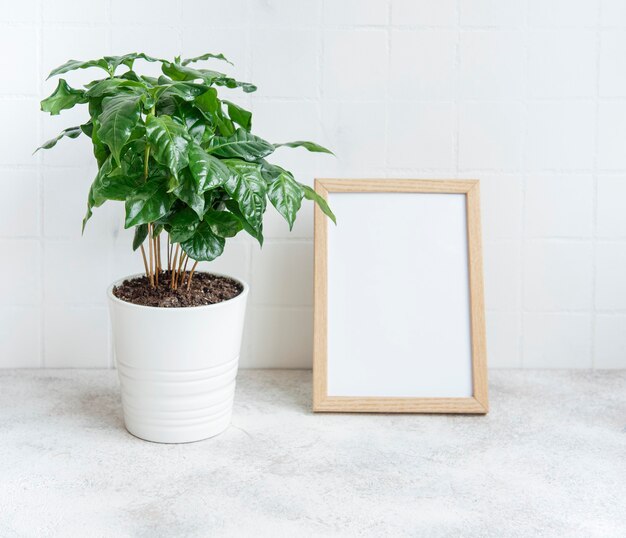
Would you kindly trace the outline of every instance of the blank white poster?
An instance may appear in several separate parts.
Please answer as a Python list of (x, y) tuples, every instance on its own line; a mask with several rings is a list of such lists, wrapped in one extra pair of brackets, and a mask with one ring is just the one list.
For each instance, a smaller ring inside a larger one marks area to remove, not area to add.
[(471, 341), (466, 198), (464, 194), (399, 193), (330, 193), (328, 201), (337, 217), (337, 225), (328, 224), (328, 320), (327, 379), (329, 396), (415, 397), (471, 397), (472, 393)]

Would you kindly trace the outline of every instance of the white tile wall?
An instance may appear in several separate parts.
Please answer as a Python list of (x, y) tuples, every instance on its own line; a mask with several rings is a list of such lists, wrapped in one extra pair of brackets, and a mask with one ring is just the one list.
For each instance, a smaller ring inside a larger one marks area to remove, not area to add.
[[(79, 109), (51, 118), (38, 112), (38, 101), (53, 90), (57, 81), (43, 81), (50, 69), (66, 60), (143, 49), (155, 55), (195, 55), (208, 50), (225, 52), (238, 67), (219, 66), (259, 85), (257, 95), (235, 97), (252, 108), (259, 132), (275, 141), (307, 137), (333, 147), (337, 159), (281, 149), (279, 158), (309, 185), (315, 177), (476, 177), (482, 180), (489, 362), (499, 367), (626, 367), (626, 79), (623, 56), (626, 39), (626, 1), (618, 0), (222, 0), (57, 0), (10, 0), (0, 9), (0, 44), (7, 53), (0, 60), (0, 114), (5, 128), (0, 131), (0, 278), (0, 366), (106, 366), (111, 364), (108, 321), (103, 291), (112, 280), (143, 269), (139, 255), (130, 250), (131, 234), (123, 229), (121, 206), (98, 208), (83, 238), (79, 233), (85, 198), (94, 170), (87, 140), (61, 141), (54, 151), (31, 156), (39, 143), (83, 118)], [(212, 268), (246, 278), (252, 286), (242, 366), (310, 366), (312, 333), (312, 209), (306, 205), (291, 235), (271, 207), (266, 223), (267, 243), (261, 252), (252, 240), (236, 238)], [(76, 84), (89, 80), (97, 73), (92, 70), (67, 75)]]
[(591, 315), (587, 314), (561, 313), (535, 313), (529, 312), (524, 314), (523, 366), (529, 368), (589, 368), (592, 362), (591, 341), (592, 332)]

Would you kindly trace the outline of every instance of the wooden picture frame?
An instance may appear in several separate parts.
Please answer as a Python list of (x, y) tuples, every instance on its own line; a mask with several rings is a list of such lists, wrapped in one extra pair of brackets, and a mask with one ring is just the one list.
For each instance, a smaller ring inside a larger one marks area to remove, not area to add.
[[(451, 194), (464, 195), (465, 203), (456, 207), (464, 207), (462, 221), (466, 227), (465, 245), (467, 265), (468, 307), (468, 356), (464, 366), (471, 374), (471, 380), (466, 381), (467, 387), (471, 382), (471, 393), (460, 397), (370, 396), (362, 394), (329, 395), (328, 386), (329, 346), (329, 319), (328, 304), (329, 260), (328, 255), (329, 227), (335, 226), (322, 212), (319, 207), (315, 207), (314, 269), (314, 350), (313, 373), (313, 411), (318, 412), (373, 412), (396, 413), (455, 413), (484, 414), (488, 412), (488, 395), (481, 239), (479, 187), (479, 180), (397, 180), (315, 179), (315, 191), (333, 206), (333, 196), (343, 193), (390, 193)], [(337, 231), (342, 225), (342, 216), (337, 212)], [(442, 201), (440, 197), (430, 198)]]

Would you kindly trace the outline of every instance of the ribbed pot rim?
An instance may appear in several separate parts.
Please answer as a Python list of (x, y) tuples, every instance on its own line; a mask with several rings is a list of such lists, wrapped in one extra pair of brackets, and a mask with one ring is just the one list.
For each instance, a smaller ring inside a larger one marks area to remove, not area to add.
[(145, 273), (138, 273), (124, 277), (113, 282), (107, 289), (107, 296), (111, 302), (125, 307), (137, 309), (148, 310), (172, 313), (178, 311), (183, 312), (187, 312), (191, 310), (198, 311), (214, 309), (227, 305), (231, 305), (239, 301), (245, 301), (249, 291), (249, 286), (246, 281), (226, 274), (208, 271), (196, 271), (199, 273), (211, 274), (217, 276), (229, 278), (238, 282), (243, 286), (242, 292), (237, 296), (219, 303), (208, 305), (177, 307), (159, 307), (143, 305), (139, 305), (125, 301), (116, 297), (113, 293), (113, 288), (127, 280), (133, 279), (138, 277), (145, 276)]

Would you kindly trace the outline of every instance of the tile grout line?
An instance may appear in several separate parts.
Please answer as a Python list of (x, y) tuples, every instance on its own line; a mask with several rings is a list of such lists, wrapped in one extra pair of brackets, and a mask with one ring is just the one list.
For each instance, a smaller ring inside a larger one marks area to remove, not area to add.
[[(40, 152), (37, 157), (38, 197), (38, 214), (40, 251), (39, 270), (40, 268), (39, 283), (41, 288), (39, 293), (40, 309), (40, 318), (39, 322), (40, 338), (40, 354), (39, 363), (41, 368), (45, 368), (46, 364), (45, 333), (46, 328), (45, 315), (45, 258), (44, 217), (45, 213), (44, 200), (44, 180), (42, 163), (43, 156)], [(44, 23), (43, 8), (44, 0), (39, 0), (39, 7), (38, 35), (37, 58), (37, 71), (39, 79), (39, 99), (43, 98), (44, 89), (43, 74), (43, 37)], [(38, 113), (37, 122), (37, 132), (39, 141), (43, 140), (43, 115)]]
[(596, 34), (596, 53), (595, 58), (596, 64), (595, 97), (594, 149), (593, 154), (593, 172), (592, 176), (593, 186), (592, 217), (592, 254), (591, 309), (590, 348), (591, 368), (596, 370), (596, 358), (595, 354), (596, 346), (597, 302), (596, 298), (597, 292), (597, 287), (596, 283), (597, 277), (598, 215), (598, 188), (599, 134), (600, 100), (600, 78), (602, 32), (600, 28), (602, 17), (602, 2), (598, 2)]
[(454, 70), (455, 74), (454, 87), (454, 97), (453, 101), (455, 112), (455, 125), (453, 135), (453, 150), (455, 162), (454, 167), (455, 173), (455, 177), (458, 178), (460, 173), (460, 137), (459, 132), (460, 128), (461, 102), (460, 96), (461, 92), (460, 86), (461, 72), (460, 68), (461, 40), (461, 0), (457, 0), (455, 5), (456, 13), (456, 37), (454, 61)]
[(389, 179), (390, 175), (389, 171), (390, 155), (390, 96), (391, 92), (390, 88), (391, 74), (392, 50), (392, 31), (391, 26), (393, 14), (393, 4), (392, 0), (388, 0), (386, 4), (388, 23), (385, 29), (386, 35), (386, 59), (387, 63), (386, 70), (386, 78), (384, 92), (384, 144), (383, 148), (384, 156), (383, 160), (384, 164), (384, 176)]
[(528, 106), (530, 62), (530, 1), (526, 0), (523, 25), (523, 32), (524, 58), (523, 62), (524, 78), (521, 127), (522, 135), (520, 147), (521, 171), (520, 230), (519, 250), (520, 256), (520, 265), (518, 289), (519, 303), (519, 337), (518, 341), (519, 363), (520, 368), (525, 368), (525, 349), (526, 329), (525, 316), (526, 312), (525, 303), (525, 280), (527, 268), (524, 254), (526, 238), (526, 205), (528, 168), (526, 158), (526, 150), (529, 134), (529, 111)]
[[(108, 368), (113, 370), (115, 364), (114, 357), (112, 327), (110, 316), (108, 312), (108, 304), (104, 303), (107, 310), (107, 339), (108, 351), (107, 355), (108, 359)], [(113, 55), (113, 0), (108, 0), (108, 29), (107, 34), (109, 54)], [(114, 260), (113, 249), (114, 251), (115, 240), (109, 238), (108, 245), (109, 250), (107, 262), (108, 274), (110, 276), (113, 272)], [(108, 301), (107, 297), (104, 301)]]
[[(253, 264), (253, 258), (254, 254), (252, 242), (246, 242), (247, 262), (247, 270), (248, 284), (250, 288), (247, 301), (248, 300), (245, 318), (248, 330), (248, 339), (245, 338), (245, 331), (242, 340), (242, 345), (245, 341), (245, 346), (240, 351), (240, 362), (242, 353), (248, 356), (245, 359), (249, 361), (252, 355), (256, 338), (256, 328), (252, 317), (250, 313), (254, 283)], [(246, 0), (245, 40), (245, 49), (246, 65), (244, 71), (247, 80), (251, 80), (252, 76), (253, 49), (252, 46), (252, 27), (250, 17), (252, 0)]]

